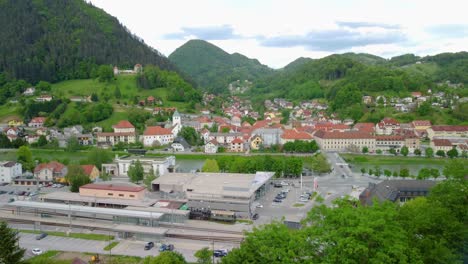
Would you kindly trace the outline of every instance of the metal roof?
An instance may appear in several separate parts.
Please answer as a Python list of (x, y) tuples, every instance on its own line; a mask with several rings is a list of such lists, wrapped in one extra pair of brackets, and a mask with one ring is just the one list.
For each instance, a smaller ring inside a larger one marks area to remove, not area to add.
[(122, 209), (104, 208), (73, 205), (62, 204), (54, 203), (41, 202), (23, 201), (15, 201), (9, 204), (9, 206), (22, 207), (34, 208), (41, 209), (47, 209), (68, 211), (89, 213), (109, 215), (116, 216), (121, 216), (134, 217), (158, 219), (164, 214), (160, 213), (146, 211), (128, 210)]

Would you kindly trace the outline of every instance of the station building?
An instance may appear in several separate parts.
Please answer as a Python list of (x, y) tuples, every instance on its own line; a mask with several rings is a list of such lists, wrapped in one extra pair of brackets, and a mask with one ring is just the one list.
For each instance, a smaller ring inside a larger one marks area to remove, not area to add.
[(154, 191), (179, 195), (187, 200), (187, 206), (192, 210), (202, 210), (206, 209), (213, 210), (220, 210), (234, 212), (237, 217), (246, 218), (250, 218), (255, 212), (255, 201), (261, 198), (269, 191), (271, 179), (275, 172), (258, 172), (254, 174), (224, 173), (171, 173), (163, 175), (152, 182), (152, 186)]

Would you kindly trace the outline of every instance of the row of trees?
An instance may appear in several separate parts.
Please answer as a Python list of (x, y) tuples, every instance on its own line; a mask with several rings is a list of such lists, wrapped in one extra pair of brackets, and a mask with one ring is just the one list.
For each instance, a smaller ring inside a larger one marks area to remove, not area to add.
[(293, 142), (288, 142), (284, 144), (282, 148), (284, 152), (309, 153), (315, 153), (319, 148), (315, 140), (308, 142), (300, 140), (296, 140)]
[(408, 263), (462, 263), (464, 245), (463, 241), (466, 234), (467, 209), (466, 200), (460, 197), (468, 197), (468, 183), (463, 178), (463, 173), (460, 178), (454, 177), (438, 184), (432, 189), (429, 196), (417, 198), (401, 205), (389, 202), (380, 203), (376, 202), (371, 206), (362, 206), (357, 200), (339, 199), (334, 202), (334, 206), (330, 207), (323, 205), (315, 206), (308, 214), (301, 230), (290, 230), (283, 224), (278, 222), (259, 227), (248, 233), (244, 241), (238, 249), (233, 249), (221, 262), (225, 264), (252, 263)]

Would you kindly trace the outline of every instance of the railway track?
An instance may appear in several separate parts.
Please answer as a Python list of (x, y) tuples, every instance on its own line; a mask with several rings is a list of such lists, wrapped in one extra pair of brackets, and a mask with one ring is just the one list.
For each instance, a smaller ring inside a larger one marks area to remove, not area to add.
[(166, 234), (166, 237), (183, 239), (187, 239), (201, 241), (206, 241), (223, 242), (240, 243), (244, 240), (243, 239), (242, 237), (233, 237), (213, 236), (191, 235), (183, 234)]

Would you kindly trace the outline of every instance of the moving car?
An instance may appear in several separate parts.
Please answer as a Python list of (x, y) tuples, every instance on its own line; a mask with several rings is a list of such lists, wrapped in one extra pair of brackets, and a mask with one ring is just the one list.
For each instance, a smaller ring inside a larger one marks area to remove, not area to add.
[(149, 250), (154, 247), (154, 242), (149, 242), (145, 244), (144, 249), (145, 250)]
[(257, 206), (256, 204), (256, 208), (263, 208), (263, 205), (262, 204), (258, 204)]
[(41, 233), (36, 236), (36, 240), (40, 240), (46, 237), (47, 237), (47, 233)]
[(174, 249), (174, 245), (170, 244), (161, 244), (160, 248), (159, 246), (159, 250), (160, 252), (167, 251), (173, 251)]
[(41, 255), (43, 253), (41, 249), (39, 248), (34, 248), (33, 250), (32, 248), (32, 253), (35, 255)]
[(223, 257), (227, 255), (228, 254), (228, 250), (226, 249), (217, 249), (213, 251), (213, 255), (216, 257)]

